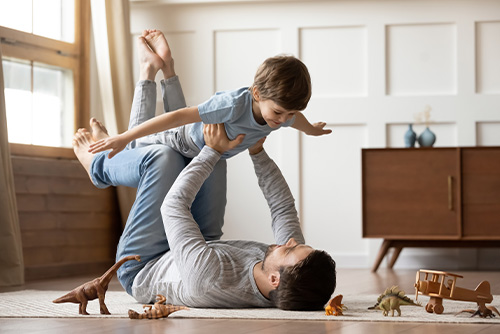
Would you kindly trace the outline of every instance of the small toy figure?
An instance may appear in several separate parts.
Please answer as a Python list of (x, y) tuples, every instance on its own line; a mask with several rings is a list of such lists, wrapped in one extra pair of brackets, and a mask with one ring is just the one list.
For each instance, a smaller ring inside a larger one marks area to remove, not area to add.
[(110, 314), (104, 302), (105, 298), (105, 294), (108, 288), (109, 283), (116, 272), (123, 263), (132, 260), (140, 261), (140, 255), (134, 255), (132, 256), (128, 256), (123, 258), (117, 262), (100, 277), (85, 283), (79, 286), (63, 296), (53, 301), (53, 303), (64, 303), (68, 302), (81, 304), (79, 306), (79, 314), (88, 315), (86, 308), (89, 300), (93, 300), (99, 297), (100, 309), (100, 314)]
[(456, 313), (455, 315), (457, 315), (461, 313), (471, 313), (472, 315), (471, 317), (478, 315), (483, 318), (491, 318), (495, 317), (494, 311), (495, 312), (500, 316), (499, 310), (495, 308), (496, 307), (489, 305), (491, 306), (483, 305), (484, 306), (479, 305), (477, 310), (470, 309), (466, 309)]
[(405, 292), (401, 290), (398, 286), (394, 286), (386, 289), (385, 292), (378, 297), (377, 302), (373, 307), (369, 307), (368, 309), (379, 309), (383, 311), (383, 316), (388, 316), (389, 311), (391, 311), (391, 316), (394, 317), (394, 311), (395, 309), (400, 317), (401, 314), (400, 306), (406, 305), (423, 306), (417, 303), (416, 303), (405, 295)]
[[(447, 299), (459, 301), (465, 301), (476, 302), (478, 306), (478, 310), (464, 310), (458, 313), (467, 312), (472, 313), (472, 316), (478, 315), (483, 318), (495, 316), (494, 312), (500, 315), (499, 311), (495, 307), (485, 305), (493, 301), (493, 297), (491, 293), (490, 285), (488, 281), (482, 281), (474, 290), (466, 289), (456, 286), (457, 278), (463, 278), (463, 276), (447, 272), (421, 269), (417, 271), (415, 286), (416, 292), (416, 299), (418, 298), (418, 294), (430, 296), (430, 299), (425, 308), (427, 312), (439, 314), (443, 313), (444, 309), (442, 302), (443, 299)], [(423, 279), (421, 279), (421, 273), (425, 274)]]
[(343, 311), (348, 309), (345, 305), (341, 303), (342, 301), (343, 296), (340, 294), (330, 300), (325, 308), (325, 314), (328, 315), (340, 316), (343, 315)]
[(167, 317), (172, 313), (176, 311), (183, 310), (188, 310), (189, 308), (182, 306), (176, 306), (169, 304), (165, 305), (166, 298), (162, 295), (157, 295), (157, 302), (153, 305), (143, 305), (144, 313), (140, 314), (133, 310), (129, 310), (128, 314), (130, 319), (157, 319)]

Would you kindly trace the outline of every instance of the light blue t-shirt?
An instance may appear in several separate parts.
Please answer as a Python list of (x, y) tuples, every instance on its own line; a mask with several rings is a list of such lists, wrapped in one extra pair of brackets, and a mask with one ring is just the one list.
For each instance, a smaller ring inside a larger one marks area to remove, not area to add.
[(194, 123), (191, 128), (190, 135), (196, 145), (201, 149), (205, 145), (203, 133), (203, 123), (210, 124), (224, 123), (226, 132), (229, 139), (233, 140), (240, 134), (246, 135), (242, 143), (235, 148), (224, 153), (221, 158), (227, 159), (241, 152), (254, 145), (260, 139), (283, 126), (287, 127), (292, 125), (295, 120), (295, 116), (275, 129), (266, 124), (260, 125), (254, 118), (252, 110), (252, 96), (247, 86), (237, 90), (218, 92), (207, 101), (199, 105), (198, 108), (202, 122)]

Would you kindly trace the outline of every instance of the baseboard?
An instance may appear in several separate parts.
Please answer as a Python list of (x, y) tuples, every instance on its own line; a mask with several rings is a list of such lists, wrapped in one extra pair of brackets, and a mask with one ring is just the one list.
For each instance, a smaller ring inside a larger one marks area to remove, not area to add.
[(362, 254), (330, 254), (335, 261), (337, 268), (357, 268), (355, 269), (362, 268), (370, 268), (371, 266), (368, 255)]
[[(393, 269), (429, 269), (454, 271), (473, 270), (482, 270), (487, 271), (496, 270), (500, 270), (500, 261), (497, 260), (500, 256), (500, 249), (478, 249), (456, 248), (447, 249), (437, 248), (409, 248), (402, 251)], [(339, 268), (371, 268), (375, 257), (367, 254), (331, 254)], [(392, 255), (392, 249), (381, 263), (380, 268), (386, 268)]]
[[(500, 250), (496, 249), (440, 249), (403, 249), (393, 269), (401, 268), (406, 269), (423, 268), (441, 270), (455, 271), (472, 270), (500, 270), (500, 263), (498, 260)], [(391, 254), (382, 262), (382, 267), (387, 264)]]

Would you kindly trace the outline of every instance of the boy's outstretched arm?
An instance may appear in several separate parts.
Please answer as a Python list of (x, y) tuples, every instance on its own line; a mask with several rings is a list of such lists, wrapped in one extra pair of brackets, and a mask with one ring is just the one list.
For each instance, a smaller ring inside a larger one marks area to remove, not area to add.
[(311, 124), (301, 112), (297, 112), (295, 120), (292, 126), (294, 128), (305, 133), (305, 134), (313, 136), (319, 136), (331, 133), (333, 131), (330, 129), (324, 129), (326, 122), (319, 122)]
[(155, 117), (133, 128), (128, 130), (121, 134), (103, 139), (96, 142), (90, 145), (89, 153), (96, 153), (111, 149), (112, 150), (107, 157), (111, 158), (125, 148), (128, 143), (138, 138), (184, 125), (201, 121), (197, 106), (192, 107), (187, 107)]

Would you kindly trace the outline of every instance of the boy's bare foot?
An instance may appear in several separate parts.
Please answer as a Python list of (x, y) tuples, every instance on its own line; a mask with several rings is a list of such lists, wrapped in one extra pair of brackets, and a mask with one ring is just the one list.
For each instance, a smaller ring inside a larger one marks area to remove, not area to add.
[(94, 142), (90, 133), (87, 129), (79, 129), (75, 134), (72, 141), (73, 148), (76, 155), (78, 159), (87, 172), (90, 179), (90, 166), (93, 158), (93, 154), (88, 152), (90, 144)]
[(92, 117), (90, 120), (90, 126), (92, 130), (92, 136), (94, 140), (95, 141), (96, 141), (110, 137), (106, 128), (101, 122), (96, 119)]
[(174, 68), (174, 61), (172, 57), (171, 50), (166, 39), (164, 35), (161, 31), (154, 29), (150, 29), (148, 30), (144, 30), (142, 35), (146, 40), (151, 49), (163, 60), (164, 66), (162, 70), (166, 79), (176, 75)]
[(164, 64), (162, 58), (154, 52), (151, 49), (143, 36), (138, 36), (138, 53), (140, 65), (140, 80), (154, 80), (157, 72), (164, 67)]

